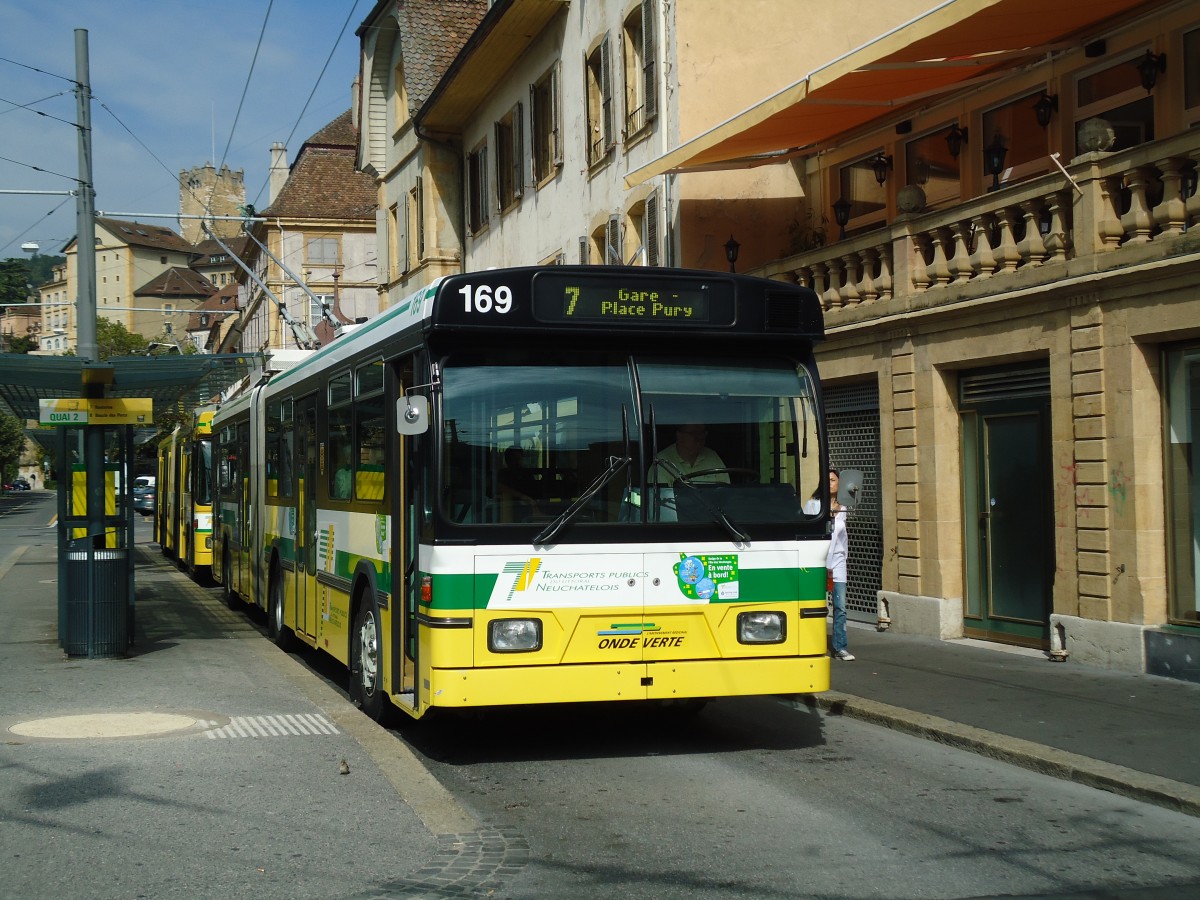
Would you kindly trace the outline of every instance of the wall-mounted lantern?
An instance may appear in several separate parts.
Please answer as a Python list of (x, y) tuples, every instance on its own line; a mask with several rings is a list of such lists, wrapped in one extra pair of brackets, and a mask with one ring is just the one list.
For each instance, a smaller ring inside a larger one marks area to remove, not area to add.
[(1167, 59), (1166, 54), (1155, 54), (1148, 49), (1146, 54), (1134, 63), (1139, 72), (1142, 85), (1149, 94), (1156, 85), (1158, 73), (1165, 73)]
[(852, 204), (847, 198), (842, 197), (833, 204), (834, 215), (836, 224), (839, 226), (839, 239), (845, 239), (845, 228), (849, 221)]
[(1001, 134), (997, 131), (992, 142), (983, 150), (985, 174), (993, 176), (993, 182), (989, 190), (994, 191), (1000, 189), (999, 176), (1004, 169), (1004, 162), (1007, 150)]
[(736, 241), (732, 235), (724, 246), (727, 260), (730, 266), (730, 272), (733, 273), (736, 271), (736, 263), (738, 258), (740, 247), (740, 243)]
[(867, 161), (873, 172), (876, 180), (881, 186), (887, 181), (888, 173), (893, 167), (893, 157), (889, 155), (885, 155), (881, 152)]
[(946, 134), (945, 138), (949, 152), (952, 158), (957, 159), (961, 151), (962, 145), (968, 142), (968, 128), (961, 128), (956, 122)]
[(1047, 128), (1051, 121), (1054, 114), (1059, 109), (1059, 99), (1057, 95), (1050, 95), (1043, 89), (1039, 98), (1035, 103), (1033, 107), (1038, 124), (1043, 128)]

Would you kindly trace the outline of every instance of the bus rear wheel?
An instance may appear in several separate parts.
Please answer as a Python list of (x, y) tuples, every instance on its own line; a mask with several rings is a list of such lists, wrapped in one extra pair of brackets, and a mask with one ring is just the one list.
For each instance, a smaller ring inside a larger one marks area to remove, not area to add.
[(388, 703), (383, 684), (383, 671), (384, 653), (377, 601), (372, 594), (364, 598), (357, 613), (351, 639), (350, 692), (352, 701), (373, 719), (382, 722), (387, 714)]
[(281, 580), (279, 574), (275, 573), (270, 580), (268, 612), (268, 636), (276, 646), (285, 651), (289, 650), (291, 646), (291, 632), (285, 624)]
[(232, 610), (237, 610), (240, 604), (240, 600), (232, 584), (232, 569), (230, 557), (226, 553), (223, 557), (222, 568), (222, 578), (223, 598), (228, 608)]

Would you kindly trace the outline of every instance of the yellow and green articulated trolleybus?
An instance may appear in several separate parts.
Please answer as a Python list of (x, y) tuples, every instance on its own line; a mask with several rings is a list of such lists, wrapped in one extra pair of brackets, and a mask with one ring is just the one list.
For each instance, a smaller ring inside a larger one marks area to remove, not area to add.
[(188, 421), (179, 424), (158, 445), (157, 500), (154, 516), (154, 535), (164, 555), (174, 559), (193, 576), (206, 576), (212, 563), (213, 495), (212, 486), (212, 442), (211, 425), (215, 410), (207, 407), (193, 412)]
[(826, 446), (813, 344), (824, 336), (818, 296), (804, 287), (724, 273), (625, 267), (542, 267), (491, 270), (443, 278), (220, 407), (213, 421), (217, 513), (212, 571), (232, 606), (246, 602), (266, 612), (269, 634), (281, 645), (297, 640), (326, 652), (348, 666), (352, 699), (377, 718), (394, 707), (415, 718), (435, 709), (588, 701), (671, 701), (688, 707), (715, 697), (819, 692), (828, 689), (825, 581), (828, 509)]

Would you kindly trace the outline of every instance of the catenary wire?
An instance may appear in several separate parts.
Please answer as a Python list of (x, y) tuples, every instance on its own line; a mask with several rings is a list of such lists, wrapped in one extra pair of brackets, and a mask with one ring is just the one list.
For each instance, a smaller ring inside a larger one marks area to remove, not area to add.
[[(335, 39), (319, 74), (292, 128), (284, 142), (286, 148), (298, 129), (301, 122), (326, 73), (327, 69), (348, 26), (354, 15), (360, 0), (352, 0), (349, 11), (341, 29)], [(258, 200), (269, 183), (269, 172), (267, 179), (256, 193), (252, 202), (257, 205)]]
[(5, 115), (18, 110), (25, 110), (33, 113), (37, 115), (63, 122), (74, 127), (78, 127), (76, 122), (72, 122), (32, 108), (33, 106), (64, 95), (69, 92), (64, 91), (24, 104), (20, 103), (3, 98), (0, 98), (0, 102), (7, 103), (14, 108), (0, 111), (0, 115)]
[(74, 85), (78, 86), (76, 79), (48, 71), (4, 57), (0, 57), (0, 62), (4, 62), (42, 74), (46, 75), (66, 81)]
[(23, 232), (17, 235), (6, 244), (0, 247), (0, 253), (2, 253), (19, 240), (21, 240), (46, 219), (52, 215), (72, 198), (68, 197), (60, 202), (52, 209), (31, 225)]

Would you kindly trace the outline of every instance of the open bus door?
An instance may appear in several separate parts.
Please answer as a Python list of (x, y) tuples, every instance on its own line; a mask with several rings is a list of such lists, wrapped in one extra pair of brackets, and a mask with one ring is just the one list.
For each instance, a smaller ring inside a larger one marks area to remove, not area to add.
[(422, 576), (419, 565), (419, 513), (423, 503), (419, 448), (428, 425), (428, 407), (424, 396), (404, 397), (402, 378), (392, 381), (399, 386), (400, 397), (395, 406), (396, 422), (390, 464), (398, 476), (394, 482), (397, 489), (391, 492), (392, 597), (399, 601), (392, 604), (390, 623), (391, 674), (390, 693), (394, 701), (413, 711), (417, 710), (420, 702), (416, 692), (419, 645), (417, 633), (417, 612), (422, 590)]

